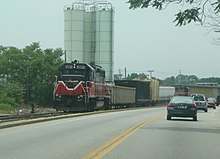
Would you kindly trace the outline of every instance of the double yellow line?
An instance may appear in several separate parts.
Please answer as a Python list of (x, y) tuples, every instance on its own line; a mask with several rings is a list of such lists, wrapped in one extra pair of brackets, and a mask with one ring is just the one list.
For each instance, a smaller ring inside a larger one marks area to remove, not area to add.
[(132, 127), (117, 137), (112, 140), (111, 140), (95, 150), (83, 158), (84, 159), (99, 159), (106, 155), (108, 153), (113, 149), (116, 147), (126, 139), (133, 134), (139, 129), (145, 125), (150, 123), (160, 118), (164, 113), (157, 115), (152, 117), (137, 124)]

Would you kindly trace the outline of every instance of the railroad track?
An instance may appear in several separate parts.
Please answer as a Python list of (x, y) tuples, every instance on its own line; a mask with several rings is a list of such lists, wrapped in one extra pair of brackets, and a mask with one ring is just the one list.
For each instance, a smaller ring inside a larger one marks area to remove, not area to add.
[(0, 115), (0, 123), (7, 122), (22, 120), (27, 119), (33, 119), (45, 117), (49, 117), (56, 116), (65, 115), (68, 113), (60, 112), (52, 112), (48, 113), (28, 113), (24, 114), (12, 115)]

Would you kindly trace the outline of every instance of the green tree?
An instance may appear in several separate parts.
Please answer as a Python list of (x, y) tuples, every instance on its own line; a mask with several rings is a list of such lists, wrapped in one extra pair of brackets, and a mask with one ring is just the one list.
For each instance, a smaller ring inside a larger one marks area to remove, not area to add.
[(46, 50), (41, 49), (39, 43), (33, 43), (27, 46), (23, 49), (19, 49), (14, 47), (6, 47), (0, 46), (0, 74), (2, 78), (8, 81), (15, 82), (21, 84), (27, 93), (27, 98), (26, 96), (27, 101), (36, 102), (42, 104), (48, 104), (52, 102), (53, 84), (55, 80), (55, 75), (57, 72), (58, 68), (63, 62), (61, 58), (63, 50), (59, 48), (54, 50), (52, 49), (44, 49)]
[(209, 78), (203, 78), (199, 79), (198, 83), (218, 83), (216, 84), (220, 85), (220, 78), (218, 77), (211, 77)]
[(172, 76), (167, 78), (166, 79), (161, 81), (160, 83), (164, 85), (171, 85), (176, 83), (175, 78), (176, 77)]
[(176, 78), (176, 83), (179, 84), (189, 84), (189, 80), (187, 75), (179, 74)]
[[(130, 9), (144, 8), (148, 8), (151, 7), (160, 10), (167, 8), (169, 5), (174, 4), (181, 6), (186, 6), (186, 9), (182, 11), (180, 11), (176, 14), (176, 18), (174, 21), (178, 22), (177, 23), (176, 25), (180, 25), (178, 26), (185, 25), (193, 21), (196, 22), (201, 22), (205, 20), (207, 14), (214, 14), (218, 15), (220, 12), (220, 0), (129, 0), (128, 2), (130, 5)], [(210, 10), (211, 12), (209, 13), (205, 11)], [(190, 6), (192, 8), (187, 8)]]
[(129, 75), (125, 78), (124, 79), (130, 80), (139, 78), (139, 75), (136, 73), (131, 73), (130, 75), (128, 74)]
[(168, 85), (179, 84), (196, 84), (199, 80), (197, 76), (193, 75), (188, 75), (190, 76), (186, 75), (180, 74), (175, 77), (173, 76), (169, 77), (162, 81), (160, 82), (164, 85)]
[(190, 84), (196, 84), (199, 80), (199, 78), (198, 77), (194, 75), (192, 75), (188, 76), (188, 78), (190, 80), (188, 80)]

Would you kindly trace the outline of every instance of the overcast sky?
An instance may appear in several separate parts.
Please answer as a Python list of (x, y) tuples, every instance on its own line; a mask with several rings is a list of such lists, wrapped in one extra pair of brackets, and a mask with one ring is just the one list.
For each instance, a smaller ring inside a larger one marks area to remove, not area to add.
[[(126, 66), (127, 73), (136, 72), (149, 74), (148, 70), (154, 70), (153, 76), (163, 79), (172, 76), (177, 76), (180, 72), (185, 75), (195, 75), (200, 78), (207, 77), (220, 77), (220, 46), (213, 45), (210, 41), (213, 35), (206, 35), (206, 29), (196, 25), (192, 24), (182, 27), (176, 27), (172, 21), (175, 19), (174, 14), (179, 10), (169, 7), (163, 11), (159, 11), (152, 9), (147, 9), (129, 10), (129, 4), (126, 3), (127, 0), (109, 0), (115, 8), (114, 57), (114, 67), (115, 73), (118, 73), (120, 68), (123, 71)], [(19, 48), (23, 48), (33, 42), (40, 42), (41, 48), (64, 48), (64, 14), (63, 9), (65, 5), (71, 5), (74, 0), (0, 0), (0, 45), (7, 46), (14, 46)]]

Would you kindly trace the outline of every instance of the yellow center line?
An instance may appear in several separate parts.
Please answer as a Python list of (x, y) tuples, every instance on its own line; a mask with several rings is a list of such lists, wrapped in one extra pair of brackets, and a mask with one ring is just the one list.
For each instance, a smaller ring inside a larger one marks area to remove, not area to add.
[(164, 113), (161, 113), (161, 114), (154, 116), (135, 125), (117, 137), (112, 140), (111, 140), (98, 148), (83, 158), (84, 159), (99, 159), (106, 155), (108, 153), (113, 149), (116, 147), (126, 139), (133, 134), (139, 129), (145, 125), (150, 123), (160, 118)]

